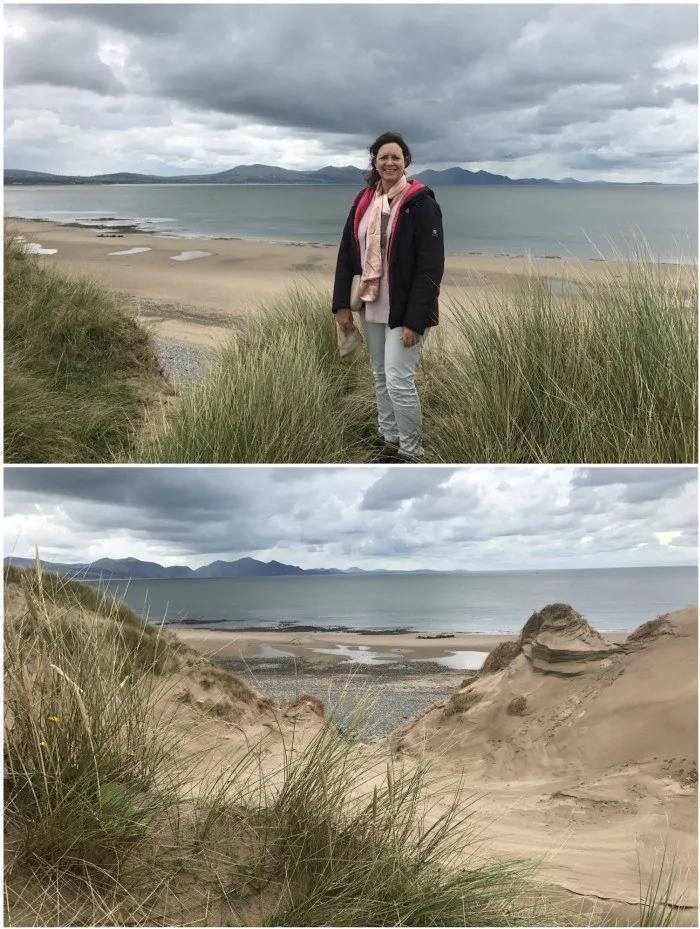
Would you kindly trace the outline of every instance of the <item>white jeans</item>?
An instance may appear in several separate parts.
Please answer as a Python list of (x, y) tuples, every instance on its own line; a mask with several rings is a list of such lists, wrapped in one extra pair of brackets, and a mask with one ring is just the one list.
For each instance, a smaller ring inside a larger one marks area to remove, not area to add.
[(424, 452), (421, 442), (422, 418), (420, 404), (415, 385), (415, 372), (425, 338), (421, 336), (417, 344), (407, 349), (402, 343), (403, 326), (390, 329), (388, 325), (365, 321), (365, 313), (360, 313), (361, 323), (370, 356), (373, 371), (377, 401), (379, 434), (388, 442), (399, 445), (401, 453), (411, 457), (422, 457)]

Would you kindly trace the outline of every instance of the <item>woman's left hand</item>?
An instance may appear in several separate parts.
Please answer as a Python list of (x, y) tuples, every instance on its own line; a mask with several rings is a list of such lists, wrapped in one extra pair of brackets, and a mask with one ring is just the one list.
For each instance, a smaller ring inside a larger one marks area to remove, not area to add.
[(419, 334), (405, 327), (402, 334), (402, 343), (405, 348), (413, 347), (419, 342), (420, 336)]

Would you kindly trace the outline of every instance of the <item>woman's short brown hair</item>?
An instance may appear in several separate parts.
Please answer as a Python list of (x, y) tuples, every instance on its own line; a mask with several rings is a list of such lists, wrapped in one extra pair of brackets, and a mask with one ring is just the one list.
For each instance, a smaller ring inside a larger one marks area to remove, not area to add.
[(396, 132), (388, 131), (379, 136), (369, 147), (370, 157), (370, 167), (365, 175), (365, 179), (368, 186), (374, 187), (380, 179), (380, 176), (376, 169), (376, 158), (378, 153), (382, 146), (391, 143), (396, 143), (401, 147), (404, 157), (406, 168), (412, 163), (412, 155), (410, 150), (402, 135)]

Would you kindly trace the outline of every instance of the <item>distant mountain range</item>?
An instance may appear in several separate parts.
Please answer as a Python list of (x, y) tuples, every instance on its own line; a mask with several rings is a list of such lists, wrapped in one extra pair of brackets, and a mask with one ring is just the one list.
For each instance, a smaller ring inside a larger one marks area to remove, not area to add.
[[(218, 173), (199, 175), (187, 175), (167, 177), (124, 172), (87, 176), (72, 176), (16, 169), (4, 169), (4, 185), (82, 185), (115, 184), (253, 184), (348, 185), (359, 187), (364, 183), (364, 171), (354, 166), (340, 167), (329, 166), (313, 171), (299, 171), (266, 165), (241, 165)], [(441, 171), (426, 170), (414, 175), (416, 179), (430, 186), (451, 185), (598, 185), (611, 183), (603, 181), (584, 182), (569, 178), (560, 181), (533, 178), (515, 179), (481, 170), (474, 172), (457, 167), (452, 167)], [(655, 182), (647, 182), (642, 184), (631, 184), (625, 186), (663, 186)]]
[[(276, 561), (262, 562), (252, 558), (244, 558), (229, 562), (219, 560), (197, 569), (181, 566), (165, 567), (157, 563), (142, 561), (129, 557), (121, 559), (103, 558), (89, 564), (85, 563), (68, 564), (42, 561), (42, 568), (73, 579), (88, 580), (175, 579), (240, 578), (319, 575), (414, 573), (435, 573), (428, 570), (405, 572), (393, 572), (384, 570), (368, 571), (355, 567), (343, 570), (331, 568), (327, 569), (303, 569), (297, 566), (284, 564)], [(34, 567), (34, 559), (9, 556), (4, 559), (4, 564), (20, 567)]]

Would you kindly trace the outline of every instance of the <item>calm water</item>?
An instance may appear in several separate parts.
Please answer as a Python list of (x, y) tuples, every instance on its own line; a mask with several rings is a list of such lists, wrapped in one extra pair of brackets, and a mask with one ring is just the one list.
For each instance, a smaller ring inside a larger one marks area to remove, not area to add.
[(531, 613), (552, 602), (569, 602), (598, 630), (627, 631), (661, 613), (698, 602), (698, 568), (690, 567), (659, 568), (420, 575), (312, 576), (253, 579), (142, 580), (106, 585), (150, 621), (196, 619), (217, 629), (252, 627), (275, 629), (286, 623), (320, 626), (341, 626), (365, 630), (405, 628), (424, 631), (506, 633), (519, 631)]
[[(698, 187), (514, 187), (437, 187), (436, 193), (443, 212), (447, 250), (454, 253), (558, 255), (585, 258), (631, 254), (630, 242), (635, 235), (643, 235), (656, 259), (667, 261), (695, 261), (698, 249)], [(135, 223), (144, 231), (185, 236), (239, 238), (267, 241), (337, 245), (354, 191), (353, 187), (328, 187), (209, 185), (109, 185), (90, 187), (5, 187), (5, 215), (90, 224), (99, 220), (116, 226)]]

